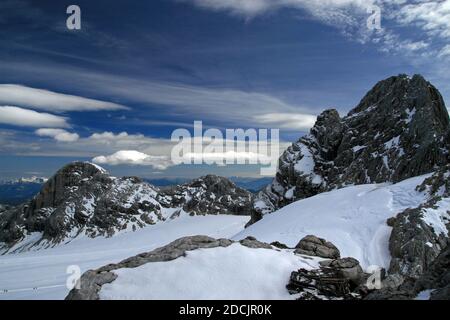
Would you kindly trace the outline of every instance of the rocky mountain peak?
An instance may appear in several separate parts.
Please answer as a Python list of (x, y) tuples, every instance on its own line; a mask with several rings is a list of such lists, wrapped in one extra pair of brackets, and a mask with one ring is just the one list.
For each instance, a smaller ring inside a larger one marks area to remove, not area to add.
[(388, 182), (395, 182), (434, 171), (449, 162), (450, 139), (450, 126), (449, 115), (442, 97), (438, 90), (420, 75), (413, 76), (399, 75), (380, 81), (370, 90), (356, 107), (349, 112), (347, 116), (341, 118), (336, 110), (328, 110), (319, 115), (315, 124), (309, 133), (291, 146), (280, 157), (277, 175), (272, 183), (257, 196), (252, 222), (256, 221), (266, 214), (294, 201), (347, 185)]
[(97, 165), (87, 162), (74, 162), (65, 166), (56, 172), (43, 186), (38, 195), (34, 198), (30, 207), (33, 210), (38, 210), (44, 207), (56, 207), (66, 200), (67, 192), (71, 190), (76, 189), (81, 185), (88, 183), (93, 179), (99, 179), (100, 181), (103, 179), (109, 179), (107, 171)]
[[(384, 112), (395, 113), (416, 107), (417, 111), (422, 110), (430, 116), (440, 118), (446, 113), (445, 105), (441, 95), (437, 89), (421, 75), (417, 74), (412, 77), (402, 74), (403, 75), (394, 76), (381, 81), (372, 88), (361, 101), (358, 106), (349, 112), (349, 117), (375, 107), (384, 111), (378, 110), (378, 112)], [(449, 125), (448, 119), (440, 119), (444, 128)]]
[[(187, 183), (162, 190), (159, 198), (160, 202), (166, 207), (175, 205), (183, 208), (183, 210), (192, 214), (200, 215), (211, 214), (223, 214), (250, 215), (252, 208), (253, 195), (248, 191), (240, 188), (227, 178), (214, 175), (206, 175)], [(170, 198), (170, 203), (165, 200)]]
[(348, 119), (368, 112), (370, 116), (376, 120), (382, 116), (386, 117), (401, 118), (410, 121), (412, 126), (418, 129), (423, 129), (417, 124), (422, 123), (424, 128), (426, 125), (428, 130), (424, 130), (419, 133), (423, 134), (443, 133), (449, 129), (449, 120), (448, 113), (441, 95), (437, 89), (420, 75), (415, 75), (411, 78), (405, 75), (398, 75), (379, 82), (373, 89), (369, 91), (356, 108), (349, 112)]
[(106, 170), (99, 166), (95, 164), (88, 162), (75, 161), (64, 166), (64, 167), (57, 171), (58, 172), (54, 175), (60, 175), (62, 174), (89, 177), (92, 177), (98, 174), (105, 174), (109, 173)]
[(238, 188), (233, 182), (226, 178), (214, 175), (207, 175), (194, 180), (188, 184), (192, 187), (198, 187), (202, 186), (206, 191), (213, 192), (224, 193), (232, 189)]

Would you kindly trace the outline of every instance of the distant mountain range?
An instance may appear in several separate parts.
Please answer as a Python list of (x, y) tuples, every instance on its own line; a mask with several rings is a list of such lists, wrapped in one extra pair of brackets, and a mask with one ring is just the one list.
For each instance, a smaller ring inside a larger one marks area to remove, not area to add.
[[(6, 180), (0, 181), (0, 204), (17, 205), (25, 202), (30, 199), (39, 192), (42, 186), (48, 179), (44, 177), (36, 177), (35, 176), (28, 178), (21, 178), (13, 180)], [(230, 177), (229, 179), (239, 187), (254, 193), (258, 192), (272, 181), (274, 178), (258, 178), (236, 177)], [(161, 178), (157, 179), (142, 179), (146, 182), (161, 188), (169, 187), (186, 183), (192, 180), (187, 178)]]
[(38, 177), (33, 177), (29, 178), (22, 178), (15, 180), (0, 181), (0, 204), (17, 205), (22, 203), (28, 200), (32, 197), (39, 192), (42, 186), (47, 180), (46, 178)]
[[(233, 176), (235, 177), (228, 177), (228, 179), (234, 183), (239, 187), (247, 190), (254, 193), (261, 191), (264, 187), (271, 183), (273, 179), (272, 177), (257, 178), (243, 177), (239, 177)], [(193, 179), (181, 178), (161, 178), (159, 179), (143, 179), (144, 181), (149, 183), (155, 186), (163, 188), (182, 184), (187, 183)]]

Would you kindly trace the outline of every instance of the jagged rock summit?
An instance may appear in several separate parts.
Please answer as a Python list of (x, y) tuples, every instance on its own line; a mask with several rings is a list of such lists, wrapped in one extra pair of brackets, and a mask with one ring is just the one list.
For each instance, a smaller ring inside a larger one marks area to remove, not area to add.
[(434, 171), (449, 162), (450, 136), (450, 125), (448, 112), (442, 97), (438, 90), (420, 75), (413, 76), (399, 75), (383, 80), (367, 93), (358, 106), (349, 112), (347, 116), (341, 118), (336, 110), (328, 110), (319, 115), (316, 123), (309, 133), (291, 146), (280, 157), (278, 171), (273, 182), (269, 185), (256, 197), (251, 223), (258, 221), (264, 215), (295, 201), (348, 185), (388, 182), (395, 182)]
[[(252, 207), (253, 197), (251, 193), (237, 187), (225, 178), (214, 176), (208, 176), (197, 179), (190, 183), (163, 190), (144, 182), (140, 178), (134, 177), (115, 178), (102, 168), (94, 164), (86, 162), (74, 162), (62, 168), (44, 184), (40, 192), (30, 201), (18, 207), (4, 211), (0, 216), (0, 249), (7, 250), (14, 246), (20, 250), (37, 245), (48, 246), (68, 241), (82, 234), (93, 238), (99, 236), (111, 236), (120, 231), (134, 230), (186, 214), (196, 215), (221, 214), (249, 215)], [(25, 238), (37, 236), (33, 241)]]
[(158, 198), (159, 202), (166, 206), (171, 207), (176, 206), (181, 207), (186, 211), (197, 215), (214, 214), (221, 214), (248, 215), (252, 209), (252, 205), (253, 195), (247, 191), (238, 187), (232, 182), (226, 178), (214, 175), (209, 175), (199, 178), (187, 183), (164, 189)]

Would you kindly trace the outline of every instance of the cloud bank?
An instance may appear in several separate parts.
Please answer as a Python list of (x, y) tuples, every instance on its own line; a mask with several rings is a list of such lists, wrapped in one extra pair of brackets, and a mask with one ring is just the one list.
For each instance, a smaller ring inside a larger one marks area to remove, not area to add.
[(63, 129), (42, 128), (35, 131), (35, 133), (39, 136), (46, 137), (50, 137), (60, 142), (73, 142), (79, 140), (79, 135), (75, 133), (71, 133)]
[(105, 165), (132, 165), (149, 166), (154, 168), (158, 170), (164, 170), (173, 164), (168, 157), (162, 156), (154, 156), (150, 155), (134, 150), (122, 150), (107, 156), (97, 156), (91, 160), (95, 163)]
[(42, 127), (44, 126), (50, 128), (61, 128), (68, 127), (67, 118), (46, 113), (42, 113), (18, 107), (12, 106), (0, 106), (0, 123), (10, 125), (25, 127)]
[(41, 89), (37, 89), (20, 85), (10, 84), (0, 84), (0, 103), (8, 104), (36, 109), (56, 112), (75, 111), (93, 111), (116, 110), (125, 110), (129, 108), (118, 104), (71, 95), (63, 94)]
[(269, 113), (255, 116), (255, 120), (264, 125), (272, 127), (276, 127), (281, 129), (296, 130), (303, 131), (307, 131), (313, 127), (316, 121), (317, 117), (313, 115), (296, 113)]

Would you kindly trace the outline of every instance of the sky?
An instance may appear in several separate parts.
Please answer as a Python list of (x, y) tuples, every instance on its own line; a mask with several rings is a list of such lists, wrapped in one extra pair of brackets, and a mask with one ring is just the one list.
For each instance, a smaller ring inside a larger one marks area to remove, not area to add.
[[(192, 133), (195, 121), (202, 121), (204, 129), (260, 128), (280, 129), (280, 151), (308, 132), (319, 113), (333, 107), (344, 117), (377, 82), (392, 75), (420, 73), (438, 88), (448, 103), (450, 96), (450, 0), (390, 0), (177, 0), (127, 1), (3, 0), (0, 4), (0, 145), (0, 180), (32, 175), (49, 176), (66, 163), (77, 160), (98, 162), (116, 176), (133, 175), (149, 178), (174, 177), (192, 178), (209, 173), (231, 176), (259, 176), (259, 165), (175, 165), (169, 160), (174, 143), (170, 140), (173, 130), (185, 128)], [(81, 30), (69, 30), (66, 25), (68, 5), (77, 4), (81, 10)], [(381, 15), (381, 28), (369, 28), (368, 23), (379, 8)]]

